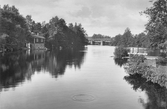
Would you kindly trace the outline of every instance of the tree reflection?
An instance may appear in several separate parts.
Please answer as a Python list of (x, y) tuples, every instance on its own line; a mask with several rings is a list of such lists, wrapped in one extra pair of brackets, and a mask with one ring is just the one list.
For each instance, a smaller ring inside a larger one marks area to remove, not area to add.
[(60, 75), (63, 75), (67, 66), (71, 67), (80, 68), (84, 60), (85, 52), (80, 52), (80, 49), (72, 49), (68, 50), (65, 50), (49, 52), (41, 51), (33, 51), (26, 53), (14, 53), (6, 54), (2, 57), (0, 59), (0, 90), (12, 87), (16, 87), (18, 85), (22, 83), (26, 80), (30, 80), (32, 75), (36, 72), (43, 72), (41, 71), (49, 72), (53, 77), (57, 78), (59, 74)]
[(30, 70), (29, 72), (30, 63), (26, 61), (27, 57), (27, 56), (22, 53), (18, 52), (20, 53), (5, 54), (5, 56), (1, 57), (0, 62), (0, 83), (1, 87), (6, 88), (8, 88), (12, 86), (12, 87), (17, 85), (17, 84), (26, 80), (26, 79), (30, 79), (29, 74), (30, 73), (32, 72)]
[(57, 77), (59, 75), (63, 75), (67, 66), (71, 67), (74, 66), (76, 68), (80, 68), (82, 63), (83, 63), (85, 52), (80, 52), (80, 50), (74, 49), (69, 49), (71, 50), (67, 49), (69, 50), (53, 51), (50, 53), (48, 53), (45, 59), (45, 63), (44, 68), (45, 70), (50, 72), (54, 77)]
[(139, 89), (143, 91), (145, 91), (148, 96), (148, 100), (146, 101), (145, 102), (142, 98), (138, 99), (145, 109), (167, 109), (167, 83), (166, 66), (164, 66), (157, 64), (157, 60), (153, 59), (147, 59), (143, 56), (133, 55), (135, 56), (130, 56), (130, 58), (127, 63), (125, 67), (124, 67), (126, 72), (130, 75), (129, 76), (125, 76), (124, 78), (127, 82), (133, 86), (133, 88), (135, 91)]
[(161, 87), (161, 86), (155, 83), (153, 83), (149, 81), (147, 81), (147, 79), (142, 77), (140, 74), (135, 74), (133, 75), (125, 76), (124, 78), (127, 82), (133, 86), (133, 88), (135, 91), (139, 89), (143, 91), (145, 91), (148, 96), (148, 100), (146, 101), (144, 101), (141, 97), (139, 100), (141, 104), (142, 104), (145, 109), (167, 109), (167, 89), (165, 87)]
[(115, 64), (119, 65), (121, 67), (125, 64), (127, 63), (128, 58), (114, 58)]
[(124, 66), (125, 62), (126, 64), (128, 59), (127, 57), (130, 55), (128, 55), (129, 49), (126, 48), (122, 46), (119, 46), (115, 48), (114, 53), (114, 58), (115, 64), (119, 65), (121, 68), (123, 64)]

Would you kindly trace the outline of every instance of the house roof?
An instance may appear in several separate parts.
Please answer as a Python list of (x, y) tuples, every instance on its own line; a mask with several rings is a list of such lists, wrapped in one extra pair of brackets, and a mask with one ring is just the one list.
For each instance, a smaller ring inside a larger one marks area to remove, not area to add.
[(32, 37), (37, 38), (45, 39), (42, 35), (38, 35), (32, 34)]

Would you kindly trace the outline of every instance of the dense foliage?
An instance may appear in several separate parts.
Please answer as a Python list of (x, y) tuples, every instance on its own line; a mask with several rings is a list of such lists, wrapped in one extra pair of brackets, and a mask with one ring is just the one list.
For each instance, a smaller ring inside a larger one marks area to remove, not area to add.
[(153, 2), (153, 6), (150, 6), (152, 7), (146, 9), (143, 13), (146, 14), (149, 19), (149, 21), (146, 26), (146, 31), (147, 29), (148, 34), (150, 37), (150, 44), (152, 48), (161, 48), (167, 39), (167, 0), (157, 0), (153, 1), (150, 2)]
[(121, 34), (115, 36), (115, 37), (112, 38), (112, 44), (111, 42), (112, 46), (117, 46), (132, 47), (149, 47), (149, 36), (148, 36), (144, 33), (142, 33), (135, 35), (132, 34), (129, 28), (127, 28), (122, 36)]
[(27, 39), (27, 38), (30, 34), (28, 30), (28, 29), (25, 18), (20, 14), (17, 8), (15, 8), (15, 6), (10, 7), (9, 5), (3, 5), (5, 6), (1, 9), (0, 7), (0, 12), (1, 16), (0, 17), (0, 42), (3, 42), (1, 43), (0, 44), (0, 46), (5, 46), (6, 49), (9, 50), (21, 49), (24, 45)]
[(123, 58), (128, 56), (128, 52), (129, 50), (121, 46), (117, 47), (116, 46), (114, 54), (115, 58)]
[(101, 34), (93, 34), (92, 38), (110, 38), (110, 36), (106, 36)]
[(83, 46), (87, 44), (86, 33), (84, 29), (81, 24), (78, 24), (76, 22), (74, 26), (71, 22), (67, 27), (65, 20), (56, 16), (51, 19), (50, 19), (49, 23), (47, 23), (43, 22), (42, 24), (38, 22), (39, 23), (36, 23), (32, 20), (30, 15), (27, 15), (26, 17), (30, 31), (34, 33), (39, 33), (43, 34), (46, 40), (46, 47), (50, 49), (61, 48), (71, 48)]
[(31, 35), (34, 34), (39, 34), (45, 37), (46, 41), (45, 46), (50, 49), (62, 48), (69, 48), (80, 47), (86, 45), (88, 41), (87, 42), (86, 35), (87, 35), (84, 29), (81, 24), (74, 23), (76, 24), (74, 26), (71, 22), (67, 27), (65, 20), (61, 18), (56, 17), (58, 16), (52, 18), (49, 22), (50, 23), (41, 22), (43, 23), (37, 22), (35, 22), (31, 17), (31, 15), (26, 15), (28, 16), (24, 17), (20, 14), (18, 9), (14, 6), (4, 5), (3, 8), (0, 8), (0, 51), (4, 48), (7, 50), (13, 51), (14, 50), (19, 50), (24, 48), (26, 43), (30, 42), (31, 44), (32, 39)]
[(142, 77), (146, 78), (148, 82), (149, 81), (150, 81), (154, 83), (157, 83), (162, 86), (167, 87), (166, 85), (167, 83), (167, 78), (166, 74), (162, 71), (159, 70), (159, 68), (152, 65), (149, 65), (149, 62), (146, 61), (145, 57), (141, 55), (142, 56), (135, 55), (133, 56), (131, 56), (128, 62), (125, 67), (126, 72), (131, 75), (139, 74), (143, 76)]
[(121, 67), (127, 63), (128, 59), (129, 58), (114, 58), (114, 60), (115, 64)]

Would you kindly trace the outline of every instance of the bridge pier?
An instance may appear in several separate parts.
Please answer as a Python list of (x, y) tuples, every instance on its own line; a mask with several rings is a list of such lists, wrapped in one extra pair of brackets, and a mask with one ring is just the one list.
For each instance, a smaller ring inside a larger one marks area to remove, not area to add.
[(103, 41), (100, 41), (100, 45), (103, 45)]

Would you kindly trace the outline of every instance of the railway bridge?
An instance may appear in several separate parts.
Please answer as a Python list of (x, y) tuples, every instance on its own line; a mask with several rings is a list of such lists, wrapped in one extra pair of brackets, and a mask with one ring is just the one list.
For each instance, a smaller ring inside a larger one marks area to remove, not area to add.
[(104, 38), (106, 37), (102, 38), (99, 38), (87, 37), (88, 40), (90, 45), (111, 45), (111, 40), (112, 42), (111, 38)]

